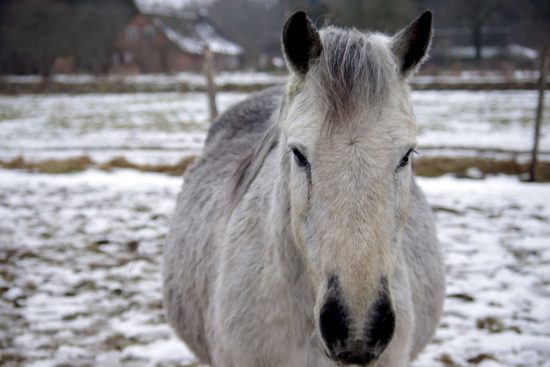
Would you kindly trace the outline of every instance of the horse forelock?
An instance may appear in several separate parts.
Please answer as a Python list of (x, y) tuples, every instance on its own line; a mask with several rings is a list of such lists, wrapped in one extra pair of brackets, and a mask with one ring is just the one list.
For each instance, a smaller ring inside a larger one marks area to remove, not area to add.
[(320, 31), (323, 49), (319, 59), (311, 68), (304, 82), (303, 89), (312, 88), (311, 93), (318, 97), (328, 113), (327, 120), (333, 121), (346, 121), (351, 116), (362, 108), (374, 109), (383, 106), (389, 95), (393, 84), (397, 77), (397, 65), (389, 48), (386, 36), (374, 33), (364, 33), (354, 29), (344, 29), (333, 27), (327, 27)]

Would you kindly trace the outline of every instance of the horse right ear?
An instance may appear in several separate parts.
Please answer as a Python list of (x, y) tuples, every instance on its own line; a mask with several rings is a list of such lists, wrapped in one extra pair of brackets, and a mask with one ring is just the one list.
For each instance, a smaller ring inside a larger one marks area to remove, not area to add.
[(413, 73), (426, 58), (431, 41), (432, 35), (432, 14), (430, 10), (426, 10), (416, 19), (403, 29), (393, 36), (391, 43), (391, 49), (398, 58), (402, 75), (407, 76)]
[(284, 27), (282, 36), (283, 50), (287, 64), (290, 70), (302, 76), (306, 74), (309, 69), (310, 62), (318, 58), (322, 50), (322, 45), (319, 34), (314, 25), (304, 11), (298, 11), (291, 16), (286, 22)]

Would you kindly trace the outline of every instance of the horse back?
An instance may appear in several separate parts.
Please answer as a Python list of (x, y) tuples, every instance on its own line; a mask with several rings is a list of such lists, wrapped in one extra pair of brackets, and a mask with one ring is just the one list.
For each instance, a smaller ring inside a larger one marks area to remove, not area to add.
[(272, 115), (279, 106), (283, 93), (283, 88), (280, 86), (276, 86), (257, 93), (244, 101), (234, 106), (221, 115), (213, 124), (209, 130), (205, 144), (204, 153), (205, 157), (217, 156), (221, 154), (227, 154), (227, 150), (231, 151), (238, 157), (242, 157), (253, 149), (257, 142), (273, 122)]

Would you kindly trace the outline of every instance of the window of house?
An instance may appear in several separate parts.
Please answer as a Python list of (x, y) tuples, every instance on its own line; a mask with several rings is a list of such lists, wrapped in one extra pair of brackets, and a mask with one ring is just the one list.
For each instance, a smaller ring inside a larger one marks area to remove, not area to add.
[(132, 62), (133, 60), (133, 54), (129, 51), (125, 51), (123, 55), (123, 62), (127, 64)]
[(123, 61), (123, 55), (122, 53), (118, 51), (114, 51), (112, 55), (112, 60), (115, 65), (121, 64)]
[(144, 27), (144, 32), (143, 30), (144, 36), (148, 39), (154, 39), (155, 35), (155, 30), (154, 26), (150, 25), (148, 25)]
[(128, 26), (126, 30), (126, 37), (128, 41), (136, 41), (139, 37), (139, 31), (137, 27), (135, 26)]

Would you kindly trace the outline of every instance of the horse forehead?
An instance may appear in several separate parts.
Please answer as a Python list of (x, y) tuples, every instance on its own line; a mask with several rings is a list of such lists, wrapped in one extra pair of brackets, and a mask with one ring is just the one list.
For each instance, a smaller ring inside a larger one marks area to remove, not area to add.
[(316, 165), (320, 168), (335, 170), (362, 170), (367, 167), (373, 168), (372, 165), (383, 166), (387, 160), (391, 158), (395, 146), (391, 142), (391, 138), (386, 134), (381, 137), (376, 138), (363, 135), (345, 134), (340, 134), (324, 138), (319, 140), (315, 148)]
[[(371, 199), (364, 195), (369, 192), (377, 192), (382, 199), (384, 193), (394, 187), (391, 183), (393, 175), (396, 155), (393, 149), (387, 149), (382, 143), (378, 146), (361, 141), (351, 142), (342, 136), (342, 140), (326, 140), (320, 141), (317, 147), (312, 172), (312, 179), (317, 195), (325, 200), (336, 200), (343, 206), (349, 205), (353, 207), (360, 202)], [(359, 197), (354, 194), (364, 193)]]
[[(414, 145), (414, 137), (408, 134), (401, 136), (396, 136), (386, 129), (379, 128), (383, 131), (373, 131), (374, 129), (364, 129), (358, 132), (349, 132), (333, 134), (319, 140), (315, 147), (314, 157), (315, 173), (322, 177), (331, 177), (342, 184), (341, 180), (348, 181), (348, 179), (367, 180), (374, 178), (381, 182), (385, 182), (384, 176), (392, 173), (395, 166), (406, 148)], [(333, 184), (339, 185), (334, 181)]]
[(408, 145), (415, 145), (416, 125), (413, 120), (408, 119), (403, 116), (403, 118), (391, 119), (382, 119), (374, 121), (368, 121), (368, 119), (351, 124), (340, 124), (338, 128), (330, 130), (324, 133), (320, 130), (318, 145), (321, 150), (330, 151), (339, 151), (345, 153), (352, 151), (359, 155), (362, 152), (377, 151), (381, 150), (388, 151)]

